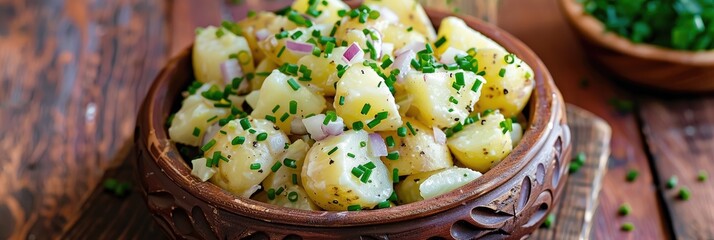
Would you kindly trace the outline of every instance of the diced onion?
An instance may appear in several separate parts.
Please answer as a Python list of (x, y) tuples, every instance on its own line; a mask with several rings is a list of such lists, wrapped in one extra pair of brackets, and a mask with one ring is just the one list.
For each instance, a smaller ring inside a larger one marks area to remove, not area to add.
[(435, 142), (441, 144), (445, 144), (446, 142), (446, 136), (444, 132), (440, 129), (436, 127), (433, 127), (433, 134)]
[(294, 53), (301, 54), (305, 54), (312, 53), (312, 51), (314, 47), (314, 45), (307, 43), (299, 42), (290, 40), (286, 40), (286, 48), (290, 51)]
[(343, 55), (343, 60), (348, 63), (353, 63), (362, 61), (364, 57), (364, 53), (358, 44), (353, 42), (346, 50), (344, 54)]
[(234, 58), (232, 58), (227, 60), (220, 64), (221, 73), (225, 84), (231, 84), (231, 83), (234, 78), (238, 78), (243, 76), (243, 72), (241, 67), (239, 64), (238, 60)]
[(331, 121), (326, 125), (321, 125), (323, 132), (329, 136), (336, 136), (342, 134), (345, 126), (342, 118), (337, 116), (337, 120), (333, 121)]
[(376, 133), (371, 133), (373, 134), (369, 134), (370, 146), (372, 156), (377, 157), (387, 156), (387, 147), (384, 140), (380, 135)]
[(267, 29), (263, 28), (255, 32), (256, 38), (258, 41), (262, 41), (266, 39), (270, 36), (271, 32)]
[(192, 169), (191, 174), (199, 179), (204, 182), (208, 180), (216, 173), (216, 169), (212, 167), (207, 167), (206, 164), (207, 159), (205, 158), (199, 158), (191, 161), (192, 165)]
[(455, 59), (454, 58), (458, 56), (460, 57), (468, 55), (466, 52), (461, 50), (450, 47), (441, 55), (441, 57), (439, 61), (444, 64), (450, 64), (455, 63)]
[(399, 74), (396, 76), (397, 82), (402, 83), (404, 78), (408, 73), (410, 69), (411, 66), (410, 66), (412, 59), (416, 58), (416, 54), (413, 50), (409, 50), (397, 56), (394, 62), (393, 68), (395, 69), (399, 69)]
[(275, 153), (280, 152), (284, 150), (285, 142), (286, 144), (285, 139), (282, 135), (278, 134), (271, 134), (269, 138), (269, 147), (271, 152)]
[(302, 118), (298, 117), (294, 117), (292, 121), (291, 122), (291, 133), (294, 134), (299, 135), (303, 135), (308, 133), (306, 128), (302, 120)]
[(323, 131), (322, 126), (324, 120), (326, 116), (324, 114), (320, 114), (307, 118), (303, 119), (302, 121), (308, 133), (310, 134), (311, 138), (317, 141), (321, 140), (327, 137), (328, 135)]
[(397, 50), (396, 49), (395, 56), (399, 56), (406, 52), (410, 50), (416, 53), (426, 48), (426, 44), (423, 42), (416, 41), (408, 44), (401, 48)]

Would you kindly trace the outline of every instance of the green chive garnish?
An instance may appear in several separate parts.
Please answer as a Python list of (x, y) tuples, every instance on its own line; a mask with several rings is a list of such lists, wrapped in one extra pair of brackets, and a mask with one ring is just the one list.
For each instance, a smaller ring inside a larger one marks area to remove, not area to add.
[(384, 69), (385, 69), (390, 66), (393, 62), (390, 58), (387, 58), (386, 61), (385, 59), (381, 65), (381, 68)]
[(381, 119), (377, 118), (374, 119), (367, 123), (367, 126), (371, 129), (375, 127), (381, 123)]
[(365, 103), (362, 108), (361, 110), (361, 114), (366, 115), (367, 115), (371, 107), (372, 106), (368, 103)]
[(201, 130), (199, 128), (195, 127), (192, 134), (193, 136), (198, 137), (200, 134)]
[(279, 51), (277, 55), (278, 58), (280, 58), (284, 52), (286, 47), (284, 45)]
[(267, 115), (266, 114), (265, 119), (270, 121), (274, 123), (276, 123), (276, 117), (271, 115)]
[(267, 193), (269, 201), (270, 200), (274, 200), (276, 196), (275, 191), (275, 189), (271, 188), (269, 189), (268, 189)]
[(548, 215), (542, 225), (542, 227), (548, 229), (552, 228), (552, 227), (555, 223), (555, 214), (552, 213)]
[(634, 224), (630, 222), (625, 222), (627, 223), (623, 223), (621, 227), (621, 230), (627, 232), (629, 232), (635, 229)]
[(351, 158), (355, 158), (355, 155), (352, 153), (347, 153), (347, 156)]
[(362, 129), (363, 129), (364, 125), (363, 122), (359, 121), (358, 122), (354, 122), (352, 125), (353, 130), (358, 131)]
[(285, 158), (283, 161), (283, 162), (286, 167), (293, 168), (293, 169), (297, 168), (296, 164), (296, 160), (291, 159), (289, 158)]
[(246, 130), (251, 128), (251, 125), (248, 119), (246, 118), (244, 118), (240, 120), (240, 124), (243, 130)]
[(367, 143), (365, 141), (361, 141), (360, 143), (360, 147), (365, 147)]
[(370, 170), (376, 168), (376, 166), (373, 162), (369, 162), (363, 165), (363, 166)]
[(389, 208), (391, 205), (392, 204), (388, 201), (383, 201), (385, 202), (380, 202), (377, 206), (378, 209)]
[(411, 133), (412, 135), (416, 136), (416, 132), (411, 123), (409, 122), (406, 123), (407, 127)]
[(398, 183), (399, 181), (399, 170), (398, 168), (394, 168), (392, 171), (392, 177), (393, 183)]
[(629, 182), (632, 182), (638, 177), (639, 173), (637, 170), (632, 169), (630, 170), (629, 170), (626, 176), (626, 180)]
[(392, 136), (388, 136), (386, 139), (386, 145), (389, 147), (393, 147), (395, 146), (395, 142)]
[(363, 208), (359, 205), (351, 205), (347, 207), (347, 210), (350, 211), (359, 211)]
[(328, 155), (330, 155), (334, 153), (334, 152), (338, 150), (338, 148), (336, 145), (335, 147), (331, 149), (328, 153)]
[(273, 172), (277, 172), (280, 168), (283, 165), (278, 161), (271, 167), (271, 171)]
[(339, 105), (344, 105), (345, 97), (344, 96), (340, 96), (339, 99), (339, 103), (338, 101)]
[(369, 171), (365, 171), (363, 175), (361, 176), (360, 181), (364, 183), (367, 183), (368, 182), (372, 172), (371, 170), (367, 170)]
[(239, 145), (244, 143), (245, 141), (245, 137), (241, 136), (236, 136), (231, 142), (232, 145)]
[(625, 203), (624, 203), (619, 207), (618, 212), (619, 214), (623, 216), (628, 216), (631, 211), (631, 206), (629, 204)]
[(288, 200), (292, 202), (296, 202), (298, 199), (298, 193), (293, 191), (292, 191), (288, 193)]
[(390, 160), (398, 160), (399, 158), (399, 152), (395, 151), (396, 152), (392, 152), (387, 155), (386, 158)]
[(291, 100), (289, 104), (290, 106), (290, 110), (289, 108), (290, 114), (297, 114), (297, 102), (295, 100)]
[(698, 178), (697, 176), (698, 181), (703, 182), (707, 180), (708, 179), (708, 175), (707, 171), (703, 170), (700, 170), (698, 173)]
[(289, 81), (287, 81), (291, 88), (295, 91), (298, 91), (296, 90), (300, 89), (300, 85), (294, 80), (296, 79), (291, 78), (289, 79), (287, 80)]
[(256, 138), (257, 141), (263, 141), (267, 139), (268, 135), (268, 134), (264, 132), (259, 134), (258, 134)]
[(500, 77), (504, 77), (506, 73), (506, 70), (507, 69), (504, 68), (500, 69), (500, 70), (498, 74)]
[(257, 170), (261, 168), (261, 164), (259, 163), (253, 163), (250, 165), (250, 169), (253, 170)]
[(272, 109), (272, 113), (275, 113), (279, 110), (280, 106), (281, 105), (277, 105)]
[(686, 187), (681, 187), (679, 191), (678, 196), (681, 200), (685, 200), (685, 201), (689, 199), (691, 195), (691, 194), (690, 190)]
[(351, 169), (351, 172), (355, 177), (360, 178), (364, 172), (364, 171), (356, 167), (353, 167), (352, 171)]
[(437, 40), (434, 44), (437, 48), (438, 48), (446, 42), (446, 38), (443, 36)]
[(397, 130), (397, 132), (398, 136), (402, 137), (406, 137), (407, 133), (407, 129), (404, 127), (399, 127)]
[(678, 183), (678, 179), (677, 176), (672, 176), (667, 180), (666, 185), (666, 186), (669, 190), (670, 189), (674, 188), (677, 184)]
[(280, 195), (284, 190), (284, 188), (282, 187), (278, 188), (276, 191), (276, 195)]
[(203, 152), (207, 152), (209, 150), (214, 146), (216, 142), (215, 139), (211, 139), (208, 143), (201, 147), (201, 149)]
[(293, 173), (292, 176), (292, 183), (296, 185), (298, 184), (297, 174)]

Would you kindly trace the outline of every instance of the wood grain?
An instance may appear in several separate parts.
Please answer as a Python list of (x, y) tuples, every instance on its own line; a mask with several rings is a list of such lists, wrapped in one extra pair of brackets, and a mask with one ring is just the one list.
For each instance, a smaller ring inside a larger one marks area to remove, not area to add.
[(162, 1), (46, 0), (27, 1), (19, 0), (2, 0), (0, 4), (0, 126), (0, 152), (4, 153), (0, 160), (0, 214), (3, 218), (0, 228), (0, 239), (32, 238), (47, 239), (56, 237), (81, 211), (81, 205), (99, 181), (104, 171), (121, 150), (129, 144), (139, 103), (153, 78), (165, 59), (165, 5)]
[[(714, 206), (712, 202), (714, 195), (714, 188), (711, 180), (701, 182), (696, 179), (700, 170), (714, 175), (714, 147), (714, 108), (714, 97), (695, 99), (649, 99), (644, 101), (640, 110), (643, 120), (643, 131), (652, 154), (656, 170), (660, 175), (658, 188), (670, 217), (674, 228), (674, 235), (679, 239), (714, 239), (714, 229), (710, 226), (714, 221)], [(680, 187), (686, 187), (692, 191), (691, 197), (687, 202), (677, 198)], [(672, 189), (666, 188), (666, 182), (672, 176), (677, 176), (679, 185)], [(632, 208), (649, 208), (635, 202), (631, 202)]]
[[(637, 120), (637, 116), (633, 114), (619, 114), (607, 101), (613, 98), (625, 98), (633, 94), (622, 89), (616, 82), (591, 65), (559, 10), (556, 0), (533, 0), (529, 1), (503, 0), (499, 15), (499, 26), (512, 33), (535, 51), (548, 67), (567, 102), (583, 108), (601, 117), (612, 126), (611, 157), (609, 161), (607, 173), (603, 181), (603, 191), (599, 198), (600, 206), (595, 214), (593, 239), (663, 239), (668, 237), (668, 228), (664, 213), (660, 207), (655, 186)], [(637, 203), (647, 208), (633, 209), (632, 215), (628, 220), (636, 224), (636, 229), (632, 232), (627, 233), (619, 230), (623, 220), (617, 214), (617, 210), (623, 202)], [(625, 176), (629, 168), (638, 169), (640, 173), (638, 181), (626, 185)], [(588, 87), (583, 88), (580, 83), (583, 78), (588, 79)]]
[(532, 235), (533, 239), (589, 239), (595, 211), (597, 207), (597, 202), (602, 186), (602, 181), (605, 174), (610, 151), (611, 128), (604, 120), (576, 106), (569, 105), (567, 109), (567, 115), (572, 136), (573, 148), (573, 157), (581, 152), (587, 156), (586, 162), (578, 172), (570, 174), (561, 200), (554, 213), (556, 217), (552, 228), (548, 229), (541, 228)]

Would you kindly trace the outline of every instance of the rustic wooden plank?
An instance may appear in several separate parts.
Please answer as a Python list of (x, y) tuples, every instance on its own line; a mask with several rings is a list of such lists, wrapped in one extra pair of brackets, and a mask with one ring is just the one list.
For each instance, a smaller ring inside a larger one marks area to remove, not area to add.
[(169, 4), (170, 19), (169, 17), (169, 32), (171, 37), (170, 50), (170, 56), (174, 56), (179, 52), (187, 47), (193, 42), (196, 28), (212, 25), (219, 25), (221, 21), (221, 0), (200, 1), (190, 0), (170, 0), (166, 2)]
[(151, 80), (164, 62), (165, 48), (163, 3), (158, 1), (123, 0), (119, 1), (99, 0), (89, 1), (37, 0), (33, 1), (3, 0), (0, 4), (0, 114), (0, 151), (4, 153), (0, 165), (0, 215), (4, 218), (0, 227), (0, 239), (53, 239), (76, 217), (84, 199), (90, 196), (90, 190), (96, 186), (106, 168), (123, 147), (128, 145), (133, 132), (135, 114)]
[(570, 174), (563, 196), (555, 213), (556, 219), (552, 228), (548, 229), (539, 229), (532, 235), (532, 239), (585, 239), (589, 238), (598, 198), (602, 185), (602, 180), (605, 174), (610, 151), (611, 128), (604, 120), (576, 106), (569, 105), (567, 109), (568, 124), (572, 135), (573, 156), (581, 152), (587, 156), (586, 162), (578, 172)]
[[(623, 98), (633, 94), (622, 89), (592, 65), (586, 58), (572, 31), (567, 25), (555, 0), (534, 0), (530, 1), (512, 0), (502, 0), (499, 15), (499, 25), (523, 41), (537, 53), (549, 69), (566, 101), (590, 111), (606, 120), (612, 127), (611, 155), (606, 176), (603, 181), (603, 191), (599, 198), (599, 207), (595, 215), (593, 239), (663, 239), (669, 235), (664, 212), (660, 207), (655, 186), (637, 120), (634, 114), (619, 114), (607, 102), (613, 98)], [(636, 203), (647, 208), (635, 208), (627, 221), (631, 221), (637, 226), (635, 230), (629, 233), (619, 230), (625, 219), (617, 215), (617, 210), (623, 202)], [(625, 183), (626, 172), (631, 168), (639, 170), (640, 176), (635, 183)], [(584, 77), (588, 79), (588, 87), (582, 88), (580, 82)]]
[[(659, 178), (658, 188), (671, 218), (674, 230), (674, 235), (679, 239), (714, 239), (714, 230), (711, 226), (714, 221), (714, 206), (712, 202), (714, 195), (714, 188), (711, 180), (703, 181), (698, 181), (697, 177), (700, 170), (714, 174), (714, 121), (714, 98), (707, 97), (690, 99), (650, 99), (643, 101), (640, 111), (643, 121), (643, 128)], [(680, 200), (677, 196), (681, 187), (686, 187), (692, 191), (691, 198), (687, 201)], [(679, 185), (672, 189), (668, 189), (665, 184), (671, 176), (677, 176)], [(648, 206), (631, 202), (632, 208), (649, 208)]]

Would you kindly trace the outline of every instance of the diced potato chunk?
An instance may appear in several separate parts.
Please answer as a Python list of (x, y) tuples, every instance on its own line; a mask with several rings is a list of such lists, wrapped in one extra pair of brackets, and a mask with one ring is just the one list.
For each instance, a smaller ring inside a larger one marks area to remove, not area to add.
[(483, 95), (481, 99), (476, 105), (474, 109), (480, 112), (488, 109), (495, 110), (500, 110), (502, 114), (508, 117), (516, 116), (521, 113), (528, 101), (535, 85), (533, 78), (533, 71), (527, 64), (514, 55), (491, 49), (482, 49), (477, 52), (476, 58), (479, 63), (479, 69), (486, 71), (484, 76), (488, 81), (484, 86)]
[(254, 16), (246, 18), (238, 22), (239, 27), (240, 26), (253, 54), (254, 58), (258, 61), (262, 61), (265, 57), (264, 53), (258, 48), (258, 44), (257, 33), (262, 30), (264, 35), (265, 34), (273, 35), (279, 33), (282, 29), (287, 30), (291, 30), (297, 27), (294, 23), (290, 21), (285, 17), (276, 15), (271, 12), (260, 12)]
[(482, 175), (480, 172), (477, 172), (467, 168), (451, 167), (434, 171), (415, 174), (408, 177), (396, 186), (396, 190), (398, 197), (400, 203), (410, 203), (432, 198), (454, 190), (474, 180)]
[[(386, 139), (392, 139), (386, 141), (389, 153), (396, 152), (400, 155), (397, 160), (392, 160), (382, 156), (382, 160), (391, 175), (396, 167), (399, 176), (409, 175), (422, 172), (426, 172), (445, 168), (453, 166), (452, 157), (445, 143), (436, 143), (432, 128), (426, 126), (415, 119), (405, 118), (403, 127), (407, 130), (405, 136), (401, 137), (397, 131), (391, 131), (381, 132), (380, 135)], [(408, 123), (417, 135), (413, 135), (406, 123)]]
[(259, 90), (262, 86), (263, 83), (267, 77), (262, 74), (268, 73), (268, 74), (272, 73), (273, 70), (278, 68), (279, 67), (275, 63), (268, 59), (263, 59), (258, 65), (256, 68), (256, 72), (253, 79), (252, 79), (250, 83), (251, 87), (251, 90)]
[[(472, 72), (465, 72), (460, 70), (455, 72), (445, 72), (441, 71), (433, 73), (410, 72), (405, 79), (405, 87), (408, 92), (414, 99), (411, 107), (418, 109), (419, 113), (417, 118), (428, 126), (435, 126), (439, 128), (443, 128), (450, 127), (465, 119), (473, 110), (474, 104), (478, 101), (481, 94), (481, 87), (485, 81), (481, 76), (478, 76)], [(462, 74), (464, 84), (457, 88), (455, 84)]]
[(194, 72), (196, 77), (199, 82), (215, 84), (221, 86), (225, 86), (220, 66), (224, 62), (230, 58), (231, 54), (235, 54), (244, 74), (254, 71), (254, 65), (252, 53), (247, 41), (244, 37), (235, 35), (227, 29), (210, 26), (204, 29), (196, 35), (192, 56)]
[(480, 172), (486, 172), (507, 156), (512, 150), (512, 142), (510, 134), (504, 133), (500, 125), (505, 119), (502, 114), (496, 112), (488, 115), (470, 125), (465, 126), (463, 130), (454, 134), (447, 141), (447, 145), (458, 161), (470, 168)]
[(309, 150), (310, 146), (302, 140), (297, 140), (289, 146), (286, 153), (278, 158), (277, 160), (280, 164), (276, 163), (269, 168), (271, 172), (262, 184), (265, 189), (284, 187), (301, 184), (301, 171), (307, 151)]
[[(350, 130), (338, 136), (329, 137), (315, 143), (308, 153), (302, 171), (302, 179), (303, 185), (309, 196), (317, 205), (326, 210), (347, 210), (352, 207), (365, 208), (371, 208), (382, 202), (386, 201), (392, 192), (392, 181), (388, 176), (386, 168), (379, 158), (372, 156), (369, 152), (369, 143), (362, 148), (361, 142), (369, 142), (367, 132)], [(353, 174), (353, 170), (361, 167), (370, 169), (357, 175)]]
[(343, 55), (347, 47), (336, 47), (327, 58), (324, 57), (324, 53), (319, 57), (312, 55), (306, 55), (300, 59), (297, 63), (298, 66), (304, 66), (311, 71), (310, 77), (311, 75), (312, 80), (304, 83), (309, 87), (315, 88), (318, 92), (328, 96), (334, 96), (336, 88), (335, 87), (335, 83), (340, 79), (337, 75), (337, 66), (340, 65), (346, 66), (347, 62), (344, 61)]
[[(396, 130), (402, 123), (395, 100), (383, 79), (371, 68), (358, 64), (348, 68), (338, 83), (335, 97), (334, 106), (338, 115), (342, 117), (348, 127), (352, 127), (355, 122), (362, 122), (365, 130), (372, 132), (377, 131)], [(380, 120), (379, 116), (386, 113), (386, 117)], [(344, 97), (343, 104), (340, 104), (340, 97)]]
[[(348, 10), (351, 8), (346, 4), (339, 0), (324, 0), (328, 3), (326, 5), (322, 4), (323, 0), (315, 0), (314, 6), (316, 10), (321, 12), (317, 17), (311, 15), (311, 17), (315, 17), (315, 23), (327, 23), (332, 24), (341, 19), (341, 18), (338, 14), (338, 10)], [(292, 5), (292, 9), (300, 13), (306, 14), (310, 6), (310, 0), (295, 0)]]
[[(284, 146), (289, 140), (283, 132), (275, 129), (275, 125), (267, 120), (243, 118), (230, 121), (221, 130), (226, 132), (217, 134), (213, 139), (214, 145), (205, 151), (204, 156), (208, 159), (213, 159), (217, 156), (222, 156), (218, 163), (218, 172), (211, 178), (211, 182), (236, 195), (248, 198), (260, 188), (259, 184), (267, 177), (271, 170), (270, 168), (285, 151)], [(257, 136), (268, 134), (263, 141)], [(244, 125), (250, 128), (244, 129)], [(256, 133), (251, 133), (252, 129)], [(242, 137), (243, 141), (238, 140)]]
[(437, 47), (436, 50), (437, 55), (440, 55), (450, 47), (463, 51), (467, 51), (473, 47), (477, 50), (489, 48), (491, 49), (495, 49), (502, 52), (507, 52), (504, 48), (494, 41), (469, 27), (464, 21), (456, 17), (447, 17), (442, 20), (436, 41), (439, 41), (443, 36), (445, 42)]
[(401, 23), (407, 27), (413, 27), (414, 31), (418, 32), (427, 37), (430, 41), (434, 41), (436, 34), (432, 24), (429, 18), (421, 5), (415, 0), (365, 0), (363, 4), (370, 5), (383, 6), (393, 11), (398, 16)]
[[(320, 95), (301, 85), (295, 77), (288, 76), (275, 69), (268, 77), (263, 84), (255, 108), (251, 114), (255, 118), (261, 118), (265, 119), (274, 118), (277, 126), (288, 135), (291, 129), (291, 121), (296, 116), (303, 118), (307, 115), (321, 113), (326, 106), (325, 99)], [(291, 102), (295, 102), (294, 112), (291, 112)]]
[(209, 127), (220, 119), (226, 117), (230, 112), (230, 108), (220, 108), (214, 106), (215, 101), (209, 100), (200, 95), (213, 85), (209, 84), (205, 84), (197, 90), (195, 94), (189, 96), (183, 100), (181, 108), (176, 112), (168, 130), (170, 139), (175, 142), (191, 146), (199, 146), (203, 138)]

